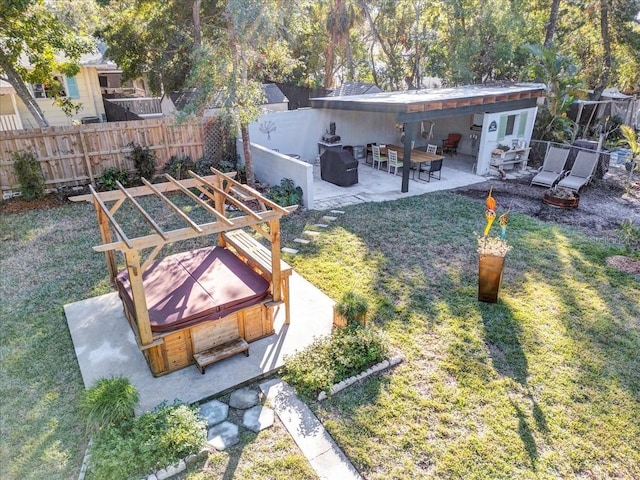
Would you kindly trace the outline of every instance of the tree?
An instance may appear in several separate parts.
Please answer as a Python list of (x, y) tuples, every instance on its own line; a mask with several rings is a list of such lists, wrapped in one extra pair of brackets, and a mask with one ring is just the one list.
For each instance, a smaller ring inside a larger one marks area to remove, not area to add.
[[(78, 73), (81, 54), (92, 52), (95, 44), (84, 32), (71, 29), (57, 18), (44, 0), (13, 0), (8, 2), (3, 0), (0, 10), (0, 78), (11, 84), (38, 124), (43, 127), (49, 126), (48, 122), (26, 83), (44, 83), (54, 86), (50, 90), (55, 102), (68, 115), (75, 113), (81, 107), (60, 94), (60, 84), (56, 85), (54, 74), (59, 72), (70, 77)], [(25, 58), (30, 62), (28, 68), (21, 63)]]
[(139, 0), (135, 2), (124, 0), (100, 0), (105, 6), (106, 25), (98, 32), (98, 36), (105, 41), (107, 48), (105, 55), (116, 63), (123, 72), (123, 80), (130, 80), (145, 77), (151, 90), (156, 95), (166, 92), (182, 89), (193, 63), (193, 53), (198, 44), (198, 37), (201, 33), (199, 11), (194, 11), (196, 5), (177, 0), (158, 2), (154, 0)]

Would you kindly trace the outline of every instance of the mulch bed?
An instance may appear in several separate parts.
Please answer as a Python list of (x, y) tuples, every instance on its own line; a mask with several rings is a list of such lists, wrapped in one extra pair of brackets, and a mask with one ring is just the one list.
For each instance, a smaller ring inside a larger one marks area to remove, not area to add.
[(640, 274), (640, 260), (636, 260), (629, 257), (624, 256), (620, 255), (616, 255), (607, 258), (606, 261), (607, 265), (613, 266), (615, 268), (623, 272), (631, 274)]

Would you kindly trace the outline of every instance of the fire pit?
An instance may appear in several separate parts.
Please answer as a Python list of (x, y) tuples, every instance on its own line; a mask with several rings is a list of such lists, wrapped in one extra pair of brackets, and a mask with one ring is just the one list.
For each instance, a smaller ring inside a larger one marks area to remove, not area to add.
[(547, 204), (554, 207), (568, 209), (573, 208), (577, 208), (579, 204), (579, 194), (567, 188), (561, 187), (552, 187), (545, 192), (543, 199), (543, 203)]

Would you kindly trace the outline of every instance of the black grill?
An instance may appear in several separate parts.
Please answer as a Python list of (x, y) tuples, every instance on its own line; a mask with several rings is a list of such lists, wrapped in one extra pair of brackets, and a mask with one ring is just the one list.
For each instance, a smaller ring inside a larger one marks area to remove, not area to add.
[(349, 151), (335, 148), (329, 148), (324, 151), (320, 158), (321, 175), (321, 179), (339, 186), (349, 186), (358, 183), (358, 162)]

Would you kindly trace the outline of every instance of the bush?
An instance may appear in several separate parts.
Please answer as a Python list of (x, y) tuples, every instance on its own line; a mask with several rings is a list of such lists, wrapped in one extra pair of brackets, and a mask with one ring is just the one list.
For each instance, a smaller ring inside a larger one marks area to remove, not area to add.
[(164, 172), (179, 180), (188, 177), (187, 171), (193, 168), (194, 163), (189, 156), (179, 156), (173, 155), (165, 166)]
[(620, 229), (623, 242), (627, 251), (632, 252), (640, 250), (640, 226), (636, 226), (631, 218), (622, 222)]
[(202, 157), (196, 161), (194, 165), (193, 170), (197, 175), (204, 176), (211, 175), (212, 173), (209, 167), (215, 166), (213, 161), (204, 157)]
[(349, 291), (343, 295), (341, 301), (336, 304), (336, 311), (347, 320), (347, 324), (366, 323), (366, 315), (368, 311), (368, 301), (365, 297), (352, 291)]
[(125, 169), (119, 169), (115, 167), (110, 167), (105, 170), (103, 174), (99, 177), (98, 182), (102, 190), (114, 190), (118, 188), (116, 182), (120, 182), (123, 186), (127, 186), (129, 179), (129, 172)]
[(265, 196), (284, 207), (294, 205), (301, 204), (303, 195), (303, 191), (300, 187), (296, 187), (292, 179), (283, 178), (279, 186), (271, 186)]
[(37, 158), (33, 152), (20, 151), (11, 153), (14, 163), (14, 167), (22, 195), (27, 200), (37, 199), (45, 196), (45, 181)]
[(91, 455), (87, 473), (87, 479), (138, 479), (158, 469), (175, 464), (184, 457), (199, 452), (206, 442), (206, 422), (199, 418), (196, 409), (185, 405), (161, 405), (152, 411), (126, 421), (119, 426), (108, 427), (98, 433), (90, 450)]
[(328, 391), (332, 385), (361, 372), (389, 356), (389, 348), (385, 337), (378, 330), (357, 325), (351, 325), (336, 331), (331, 336), (315, 339), (313, 343), (303, 350), (290, 357), (285, 357), (285, 366), (283, 372), (283, 379), (295, 387), (298, 394), (309, 399), (316, 397), (321, 390)]
[(148, 147), (143, 147), (134, 143), (130, 143), (129, 146), (132, 150), (127, 156), (128, 159), (132, 161), (139, 177), (144, 178), (150, 181), (154, 178), (155, 172), (156, 157), (154, 152), (148, 149)]
[(81, 403), (81, 407), (86, 416), (89, 430), (98, 430), (102, 428), (114, 425), (118, 425), (129, 419), (134, 417), (134, 407), (138, 402), (139, 396), (137, 391), (127, 378), (121, 377), (116, 377), (107, 379), (100, 379), (90, 388), (85, 391)]

